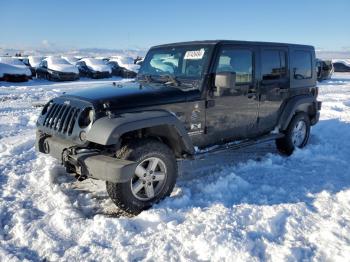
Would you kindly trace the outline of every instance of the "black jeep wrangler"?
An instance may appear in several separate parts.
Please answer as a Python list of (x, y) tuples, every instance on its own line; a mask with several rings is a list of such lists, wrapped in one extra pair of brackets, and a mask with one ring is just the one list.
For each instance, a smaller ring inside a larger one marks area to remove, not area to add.
[(78, 179), (92, 178), (106, 181), (107, 192), (116, 205), (127, 214), (137, 214), (169, 195), (172, 191), (178, 174), (177, 159), (196, 158), (198, 154), (212, 150), (223, 150), (229, 148), (235, 148), (275, 139), (278, 150), (285, 154), (290, 155), (296, 147), (301, 148), (307, 144), (310, 133), (310, 127), (318, 122), (321, 103), (317, 101), (315, 50), (312, 46), (272, 43), (233, 41), (197, 41), (163, 45), (152, 47), (147, 54), (135, 81), (120, 84), (115, 83), (64, 95), (53, 99), (45, 105), (37, 122), (37, 150), (57, 158), (66, 168), (68, 173), (74, 173)]

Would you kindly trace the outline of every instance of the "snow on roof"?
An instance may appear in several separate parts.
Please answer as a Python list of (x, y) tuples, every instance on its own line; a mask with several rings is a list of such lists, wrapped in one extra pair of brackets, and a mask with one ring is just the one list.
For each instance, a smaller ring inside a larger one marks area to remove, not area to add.
[(77, 67), (71, 64), (66, 60), (61, 57), (55, 56), (50, 56), (44, 60), (46, 60), (47, 61), (47, 65), (49, 69), (61, 72), (66, 72), (70, 73), (70, 72), (78, 74), (79, 72)]
[(42, 60), (46, 58), (45, 57), (39, 56), (30, 56), (28, 57), (30, 65), (33, 67), (38, 67)]
[(88, 65), (106, 65), (106, 62), (101, 59), (93, 58), (85, 58), (80, 60), (83, 61)]
[(81, 59), (81, 61), (85, 62), (86, 66), (92, 70), (102, 72), (107, 72), (111, 73), (112, 71), (111, 67), (104, 61), (100, 59), (92, 58), (83, 58), (85, 59)]
[(6, 64), (12, 65), (25, 66), (24, 63), (19, 60), (20, 59), (9, 57), (0, 57), (0, 62)]

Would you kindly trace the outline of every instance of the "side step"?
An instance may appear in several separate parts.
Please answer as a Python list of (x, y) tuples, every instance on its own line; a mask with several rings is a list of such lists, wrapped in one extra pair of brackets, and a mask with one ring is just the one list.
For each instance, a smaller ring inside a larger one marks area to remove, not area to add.
[(194, 156), (194, 159), (202, 159), (206, 154), (210, 154), (223, 152), (229, 150), (234, 150), (258, 144), (271, 141), (280, 138), (284, 137), (284, 134), (278, 133), (280, 134), (269, 134), (256, 139), (249, 139), (232, 142), (230, 142), (226, 144), (221, 145), (217, 145), (210, 147), (202, 149), (196, 150), (196, 152)]

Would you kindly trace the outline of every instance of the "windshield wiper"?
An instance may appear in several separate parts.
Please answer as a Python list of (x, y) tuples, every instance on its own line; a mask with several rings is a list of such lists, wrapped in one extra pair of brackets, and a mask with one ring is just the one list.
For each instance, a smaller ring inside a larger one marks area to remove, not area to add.
[(180, 85), (180, 81), (174, 76), (170, 75), (164, 75), (163, 74), (162, 79), (163, 77), (166, 78), (167, 81), (163, 84), (170, 85), (178, 86)]

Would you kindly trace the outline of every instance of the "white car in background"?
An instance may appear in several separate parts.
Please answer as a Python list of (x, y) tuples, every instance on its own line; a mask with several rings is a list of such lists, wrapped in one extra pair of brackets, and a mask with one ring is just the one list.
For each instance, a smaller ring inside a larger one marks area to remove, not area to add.
[(42, 56), (28, 56), (28, 62), (32, 72), (32, 75), (35, 75), (36, 74), (36, 70), (39, 66), (42, 60), (46, 58)]
[(110, 66), (104, 61), (102, 59), (90, 58), (84, 58), (82, 59), (76, 63), (77, 67), (78, 67), (80, 76), (88, 77), (97, 79), (98, 78), (107, 78), (111, 77), (112, 70)]
[(114, 56), (116, 57), (112, 57), (109, 61), (116, 61), (120, 67), (122, 67), (128, 70), (133, 72), (138, 73), (139, 69), (140, 69), (140, 65), (134, 63), (135, 59), (131, 57), (125, 56)]
[(70, 64), (75, 65), (76, 65), (76, 63), (81, 59), (74, 56), (63, 56), (61, 57), (70, 63)]
[(32, 74), (29, 68), (22, 62), (19, 59), (10, 57), (0, 57), (0, 80), (14, 82), (20, 82), (27, 81), (31, 78)]
[(77, 67), (71, 64), (66, 60), (60, 57), (54, 56), (49, 56), (41, 62), (39, 66), (36, 71), (37, 77), (37, 78), (41, 78), (49, 80), (58, 81), (70, 81), (79, 79), (79, 71)]

